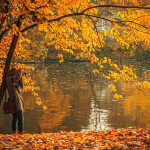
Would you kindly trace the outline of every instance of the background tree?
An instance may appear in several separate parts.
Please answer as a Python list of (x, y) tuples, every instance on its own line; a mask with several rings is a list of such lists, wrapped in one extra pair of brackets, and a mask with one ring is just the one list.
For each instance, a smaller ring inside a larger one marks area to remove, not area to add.
[[(150, 19), (149, 7), (149, 2), (144, 0), (109, 0), (105, 1), (87, 0), (84, 1), (80, 0), (27, 0), (1, 0), (0, 13), (1, 18), (0, 23), (0, 51), (1, 55), (0, 58), (1, 62), (0, 75), (1, 76), (0, 103), (1, 103), (6, 89), (5, 80), (6, 74), (10, 67), (13, 59), (14, 61), (21, 60), (26, 61), (38, 58), (44, 60), (47, 55), (47, 49), (48, 45), (52, 45), (58, 53), (59, 60), (60, 64), (64, 60), (63, 53), (66, 52), (72, 55), (77, 59), (85, 59), (90, 61), (95, 68), (92, 72), (101, 74), (105, 78), (112, 79), (116, 82), (122, 79), (131, 81), (137, 86), (142, 88), (143, 84), (138, 82), (136, 76), (131, 69), (126, 66), (120, 67), (111, 60), (104, 46), (106, 45), (106, 38), (113, 39), (117, 46), (115, 47), (123, 49), (125, 53), (127, 49), (131, 54), (135, 53), (137, 46), (139, 43), (144, 47), (149, 47)], [(117, 92), (114, 83), (109, 86), (113, 92)], [(114, 94), (114, 97), (118, 99), (121, 98), (121, 95)], [(105, 67), (109, 68), (106, 73), (102, 72)], [(144, 86), (149, 87), (149, 83), (144, 81)], [(23, 66), (28, 70), (28, 66)], [(35, 46), (36, 40), (38, 44)], [(36, 51), (36, 55), (32, 56)], [(100, 53), (102, 55), (96, 55)], [(28, 84), (30, 83), (26, 80)]]

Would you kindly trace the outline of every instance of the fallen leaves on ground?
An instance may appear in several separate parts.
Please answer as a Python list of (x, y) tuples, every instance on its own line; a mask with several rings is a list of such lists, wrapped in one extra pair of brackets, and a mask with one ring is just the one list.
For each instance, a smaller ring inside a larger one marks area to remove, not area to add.
[(88, 149), (105, 150), (120, 150), (124, 149), (129, 150), (129, 149), (144, 150), (150, 149), (150, 129), (117, 129), (119, 130), (99, 131), (91, 131), (75, 132), (71, 131), (69, 132), (65, 132), (61, 131), (57, 133), (53, 133), (31, 134), (22, 134), (24, 135), (15, 134), (17, 135), (0, 134), (0, 149), (5, 150), (9, 149), (28, 150), (40, 149), (44, 150), (51, 149), (69, 149), (73, 150), (80, 149), (85, 149), (90, 150)]

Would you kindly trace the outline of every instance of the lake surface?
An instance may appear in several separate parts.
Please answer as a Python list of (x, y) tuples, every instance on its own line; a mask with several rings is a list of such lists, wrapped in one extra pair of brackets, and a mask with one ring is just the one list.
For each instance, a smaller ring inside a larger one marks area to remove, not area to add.
[[(36, 100), (31, 92), (23, 92), (23, 96), (25, 103), (25, 107), (26, 109), (24, 114), (25, 118), (25, 131), (28, 133), (57, 132), (61, 130), (66, 131), (100, 130), (105, 130), (123, 128), (150, 128), (150, 90), (146, 90), (143, 92), (140, 91), (131, 84), (123, 83), (118, 83), (119, 92), (124, 96), (122, 100), (117, 101), (113, 98), (108, 86), (112, 82), (102, 78), (99, 76), (92, 73), (90, 68), (88, 62), (66, 62), (61, 64), (54, 62), (43, 64), (35, 64), (35, 70), (29, 75), (40, 89), (38, 93), (41, 98), (43, 103), (42, 105), (46, 105), (49, 109), (45, 110), (40, 106), (36, 104)], [(145, 80), (150, 81), (150, 63), (138, 62), (133, 61), (131, 67), (137, 72), (138, 76), (141, 81)], [(1, 108), (0, 111), (0, 133), (11, 133), (11, 124), (12, 116), (3, 113)]]

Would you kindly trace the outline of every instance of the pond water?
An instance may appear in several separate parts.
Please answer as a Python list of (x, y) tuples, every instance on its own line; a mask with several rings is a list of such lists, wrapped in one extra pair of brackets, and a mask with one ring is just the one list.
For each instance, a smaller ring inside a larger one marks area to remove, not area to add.
[[(26, 109), (24, 114), (25, 118), (25, 131), (28, 133), (57, 132), (61, 130), (66, 131), (100, 130), (105, 130), (123, 128), (150, 128), (150, 90), (146, 90), (143, 92), (140, 91), (131, 84), (121, 83), (117, 85), (119, 88), (119, 92), (124, 96), (122, 100), (115, 101), (108, 87), (111, 82), (104, 79), (99, 76), (92, 73), (90, 68), (88, 62), (67, 62), (62, 64), (54, 62), (43, 64), (35, 64), (36, 68), (30, 75), (35, 83), (40, 89), (38, 93), (41, 98), (43, 103), (42, 105), (46, 105), (49, 109), (45, 110), (40, 106), (35, 103), (36, 101), (34, 97), (31, 92), (23, 92), (23, 96), (25, 103), (25, 107)], [(145, 80), (150, 81), (150, 66), (148, 63), (138, 62), (133, 62), (132, 68), (136, 71), (139, 77), (139, 80)], [(11, 133), (11, 122), (12, 116), (3, 113), (1, 108), (0, 111), (0, 133)]]

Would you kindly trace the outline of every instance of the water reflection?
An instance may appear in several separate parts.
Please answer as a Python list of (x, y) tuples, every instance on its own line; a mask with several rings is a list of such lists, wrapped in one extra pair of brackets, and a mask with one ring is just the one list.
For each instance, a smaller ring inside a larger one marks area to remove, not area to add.
[[(108, 87), (109, 82), (103, 79), (98, 76), (91, 73), (88, 63), (70, 63), (58, 64), (60, 63), (49, 63), (40, 65), (36, 65), (36, 69), (32, 74), (32, 78), (37, 86), (41, 87), (38, 93), (42, 99), (43, 103), (49, 108), (46, 110), (44, 110), (39, 106), (35, 103), (35, 99), (30, 92), (24, 92), (23, 95), (25, 102), (26, 109), (25, 114), (25, 130), (30, 133), (52, 132), (56, 132), (62, 130), (68, 131), (73, 130), (73, 131), (90, 130), (102, 130), (122, 128), (150, 128), (150, 91), (146, 91), (143, 93), (140, 92), (130, 84), (122, 83), (119, 84), (120, 92), (122, 92), (125, 96), (123, 101), (114, 101)], [(11, 116), (9, 115), (3, 114), (0, 109), (0, 133), (11, 133)], [(141, 80), (145, 79), (149, 80), (150, 72), (148, 68), (139, 67), (138, 64), (138, 68), (134, 67), (135, 71), (140, 72), (140, 78)], [(143, 72), (141, 74), (140, 68)]]
[(93, 97), (91, 100), (91, 110), (89, 118), (89, 122), (88, 126), (82, 127), (82, 130), (107, 130), (111, 129), (111, 128), (108, 123), (108, 119), (107, 119), (110, 112), (109, 110), (101, 109), (98, 108), (98, 105), (95, 104), (95, 101)]

